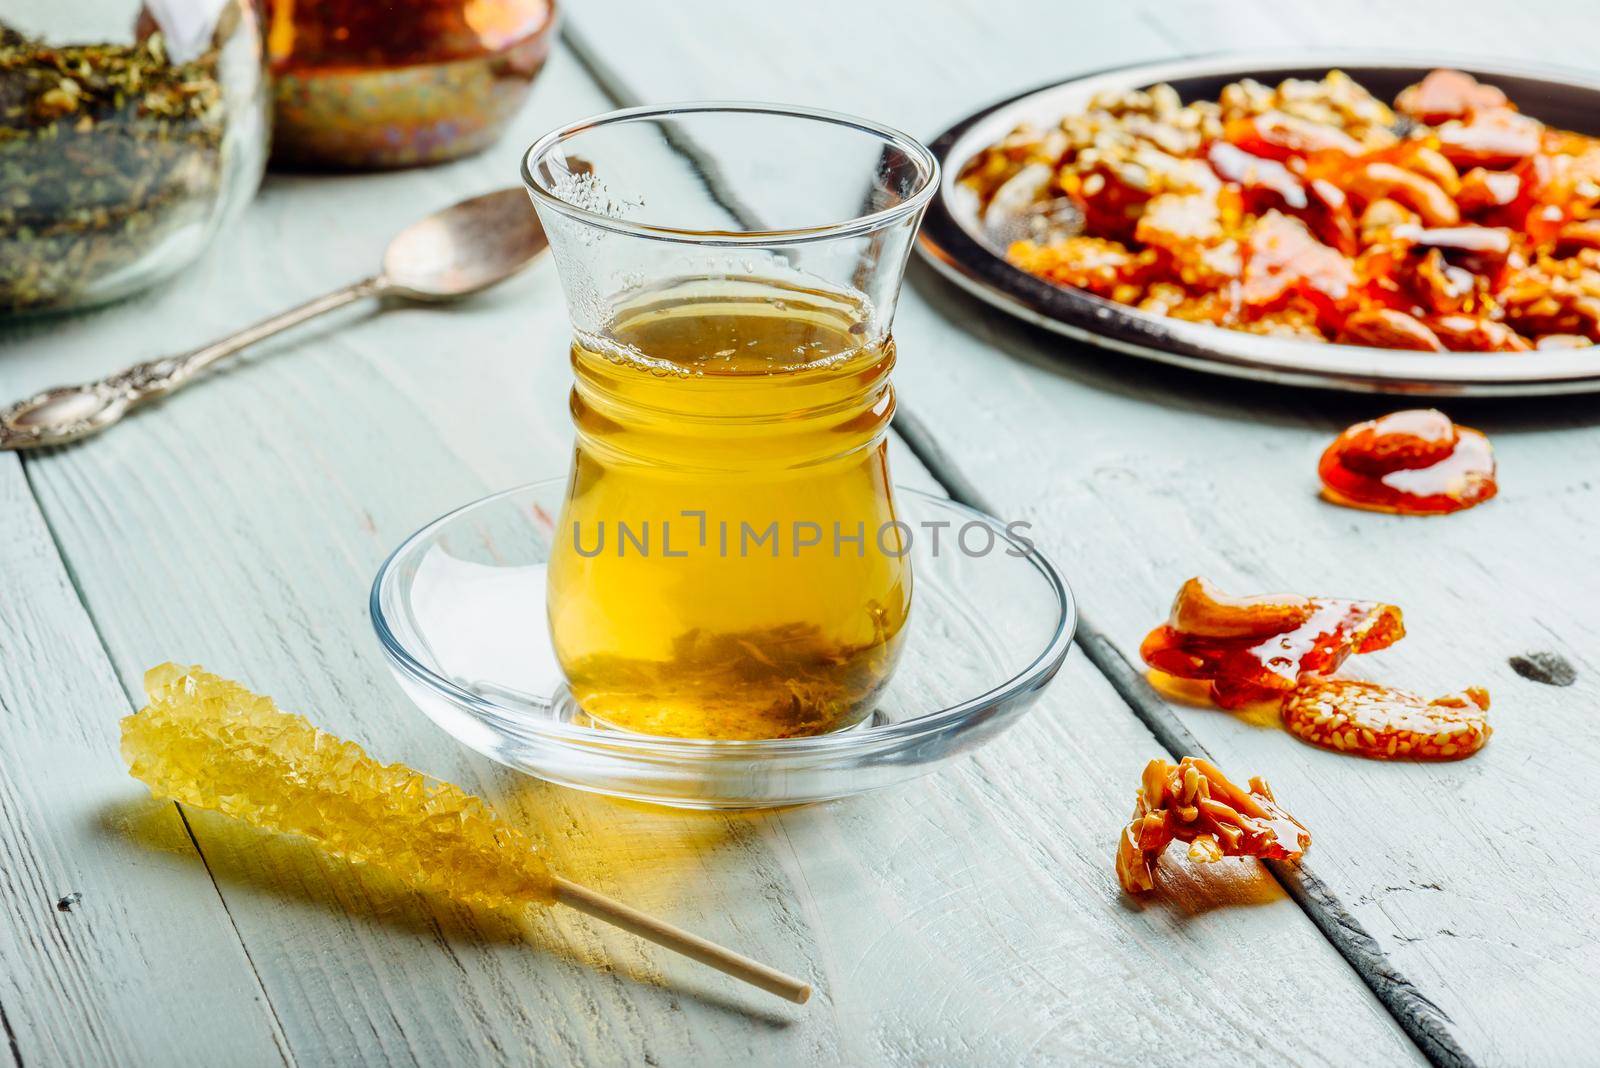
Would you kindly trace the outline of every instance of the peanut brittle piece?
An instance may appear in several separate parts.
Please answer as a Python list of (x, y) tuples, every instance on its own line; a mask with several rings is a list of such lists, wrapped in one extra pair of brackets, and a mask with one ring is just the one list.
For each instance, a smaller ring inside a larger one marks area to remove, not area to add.
[(1245, 243), (1242, 279), (1242, 300), (1254, 312), (1266, 311), (1279, 306), (1297, 295), (1312, 301), (1320, 311), (1331, 315), (1347, 298), (1357, 279), (1353, 266), (1348, 258), (1318, 240), (1301, 220), (1270, 210), (1256, 224)]
[(1481, 166), (1495, 168), (1509, 167), (1534, 155), (1541, 148), (1543, 123), (1508, 109), (1498, 109), (1474, 115), (1470, 121), (1457, 120), (1444, 123), (1436, 132), (1442, 154), (1456, 166), (1466, 168)]
[(1505, 93), (1497, 87), (1479, 82), (1469, 74), (1451, 69), (1437, 69), (1430, 72), (1422, 81), (1403, 90), (1396, 99), (1396, 110), (1420, 122), (1434, 124), (1471, 115), (1477, 112), (1508, 108), (1509, 103)]
[(1490, 703), (1487, 691), (1478, 686), (1430, 700), (1414, 693), (1362, 680), (1321, 677), (1307, 682), (1291, 696), (1282, 709), (1282, 722), (1291, 733), (1314, 745), (1376, 759), (1455, 760), (1470, 756), (1483, 747), (1492, 732), (1486, 714)]
[(1460, 223), (1460, 210), (1449, 194), (1433, 177), (1381, 159), (1360, 164), (1343, 177), (1342, 185), (1345, 191), (1368, 203), (1380, 199), (1392, 199), (1416, 212), (1429, 227), (1447, 227)]
[(1120, 836), (1116, 857), (1116, 870), (1123, 889), (1131, 895), (1154, 889), (1154, 867), (1161, 853), (1174, 840), (1186, 842), (1190, 861), (1208, 864), (1227, 856), (1298, 860), (1312, 842), (1309, 832), (1277, 803), (1267, 783), (1258, 777), (1249, 780), (1248, 791), (1234, 784), (1208, 760), (1185, 756), (1178, 764), (1156, 758), (1145, 767), (1131, 820)]
[(1143, 291), (1144, 283), (1156, 261), (1155, 253), (1148, 250), (1133, 251), (1120, 242), (1099, 238), (1078, 236), (1042, 245), (1031, 241), (1017, 241), (1008, 250), (1007, 259), (1021, 269), (1060, 285), (1073, 286), (1110, 299), (1133, 300)]
[(1429, 320), (1427, 324), (1448, 349), (1454, 351), (1477, 352), (1515, 352), (1532, 350), (1533, 345), (1505, 324), (1482, 317), (1462, 314), (1447, 314)]
[(1480, 504), (1497, 494), (1496, 469), (1492, 448), (1486, 436), (1474, 429), (1457, 425), (1437, 409), (1404, 410), (1346, 428), (1329, 446), (1318, 463), (1325, 499), (1348, 507), (1410, 515), (1447, 514)]
[(1334, 152), (1353, 157), (1362, 153), (1362, 143), (1337, 126), (1314, 121), (1277, 111), (1269, 111), (1252, 117), (1231, 119), (1224, 126), (1224, 137), (1227, 142), (1243, 151), (1262, 158), (1281, 161), (1318, 152)]
[(1336, 338), (1339, 343), (1405, 350), (1439, 352), (1445, 351), (1445, 345), (1428, 326), (1409, 314), (1389, 308), (1376, 308), (1356, 312), (1345, 319)]
[(1400, 608), (1376, 602), (1283, 595), (1243, 598), (1230, 597), (1202, 578), (1194, 578), (1180, 589), (1167, 623), (1152, 630), (1141, 644), (1140, 654), (1148, 666), (1175, 677), (1210, 682), (1210, 696), (1220, 707), (1236, 709), (1255, 702), (1281, 700), (1295, 689), (1303, 675), (1333, 673), (1350, 655), (1383, 649), (1405, 635)]

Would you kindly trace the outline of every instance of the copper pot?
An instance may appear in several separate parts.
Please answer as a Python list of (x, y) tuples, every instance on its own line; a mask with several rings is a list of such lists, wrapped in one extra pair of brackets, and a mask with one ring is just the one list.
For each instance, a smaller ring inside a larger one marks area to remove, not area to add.
[(519, 108), (548, 55), (555, 21), (554, 0), (268, 0), (269, 39), (275, 97), (273, 163), (294, 168), (379, 169), (434, 163), (474, 153), (492, 143)]

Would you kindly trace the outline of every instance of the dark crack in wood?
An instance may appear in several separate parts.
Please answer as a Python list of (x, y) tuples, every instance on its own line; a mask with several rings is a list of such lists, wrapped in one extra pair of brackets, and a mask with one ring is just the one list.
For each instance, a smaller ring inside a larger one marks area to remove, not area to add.
[(1542, 684), (1560, 687), (1566, 687), (1575, 684), (1577, 672), (1570, 662), (1557, 653), (1546, 651), (1535, 651), (1509, 657), (1508, 664), (1521, 677)]
[[(1326, 883), (1307, 865), (1268, 860), (1268, 869), (1432, 1064), (1445, 1068), (1470, 1068), (1475, 1062), (1454, 1039), (1449, 1016), (1426, 996), (1391, 963), (1377, 942)], [(1080, 605), (1075, 642), (1172, 758), (1188, 755), (1211, 757), (1143, 675), (1088, 618)], [(893, 425), (906, 444), (954, 500), (993, 515), (996, 510), (958, 468), (925, 424), (902, 403), (897, 410)]]

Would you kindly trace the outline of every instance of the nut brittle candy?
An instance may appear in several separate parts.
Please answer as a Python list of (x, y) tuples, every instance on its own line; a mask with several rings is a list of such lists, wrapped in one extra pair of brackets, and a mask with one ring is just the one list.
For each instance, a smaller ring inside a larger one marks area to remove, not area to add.
[(1493, 451), (1485, 434), (1456, 424), (1437, 409), (1404, 410), (1347, 428), (1324, 452), (1318, 464), (1324, 497), (1331, 502), (1355, 508), (1411, 515), (1445, 514), (1469, 508), (1493, 497), (1497, 491)]
[(1325, 675), (1337, 669), (1350, 655), (1383, 649), (1404, 636), (1403, 618), (1398, 607), (1377, 602), (1283, 595), (1236, 598), (1222, 593), (1207, 580), (1196, 577), (1185, 583), (1178, 593), (1167, 623), (1152, 630), (1141, 644), (1140, 655), (1151, 668), (1177, 678), (1209, 682), (1211, 699), (1224, 708), (1239, 708), (1252, 702), (1281, 700), (1294, 690), (1303, 675)]
[(1429, 352), (1512, 352), (1600, 343), (1600, 138), (1547, 125), (1518, 109), (1504, 91), (1460, 71), (1440, 69), (1398, 93), (1392, 109), (1337, 69), (1317, 81), (1290, 78), (1274, 88), (1246, 79), (1223, 86), (1213, 99), (1186, 97), (1170, 85), (1098, 93), (1050, 126), (1036, 116), (974, 157), (957, 179), (976, 197), (986, 221), (997, 206), (1013, 217), (1071, 218), (1071, 225), (1030, 228), (1027, 241), (1004, 242), (1014, 266), (1060, 286), (1081, 288), (1149, 314), (1292, 340)]
[(1297, 860), (1311, 844), (1311, 834), (1277, 803), (1267, 783), (1258, 777), (1250, 779), (1248, 792), (1234, 784), (1208, 760), (1186, 756), (1177, 764), (1156, 758), (1145, 767), (1131, 820), (1120, 836), (1115, 867), (1124, 891), (1134, 894), (1154, 889), (1154, 866), (1162, 851), (1174, 840), (1188, 843), (1188, 859), (1201, 864), (1232, 856)]
[(447, 895), (470, 904), (511, 910), (553, 900), (553, 880), (531, 841), (476, 797), (403, 766), (379, 764), (357, 745), (317, 729), (303, 717), (278, 710), (271, 699), (195, 667), (184, 668), (168, 663), (151, 669), (144, 678), (150, 706), (122, 720), (122, 751), (132, 773), (161, 797), (220, 812), (266, 830), (310, 838), (332, 855), (380, 868), (414, 889)]
[(1493, 730), (1486, 721), (1490, 698), (1484, 688), (1474, 687), (1429, 701), (1420, 695), (1370, 682), (1351, 679), (1316, 679), (1307, 682), (1290, 697), (1282, 711), (1283, 724), (1290, 732), (1315, 745), (1377, 759), (1453, 760), (1468, 757), (1483, 747)]

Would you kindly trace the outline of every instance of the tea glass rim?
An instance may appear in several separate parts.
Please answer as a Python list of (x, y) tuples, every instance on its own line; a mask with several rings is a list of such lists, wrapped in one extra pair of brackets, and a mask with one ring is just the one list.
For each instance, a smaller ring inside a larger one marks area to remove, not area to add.
[[(597, 114), (561, 126), (540, 137), (523, 154), (520, 171), (523, 184), (537, 204), (611, 232), (655, 240), (713, 247), (804, 244), (870, 233), (923, 210), (940, 185), (940, 167), (937, 157), (921, 141), (888, 125), (841, 112), (794, 105), (731, 100), (710, 100), (630, 107)], [(902, 151), (917, 163), (920, 184), (910, 195), (895, 205), (840, 221), (797, 228), (741, 231), (701, 230), (622, 219), (575, 205), (557, 195), (534, 177), (533, 167), (557, 146), (586, 131), (602, 127), (685, 115), (718, 113), (763, 115), (812, 121), (850, 128), (876, 137)]]
[(656, 735), (591, 727), (572, 723), (527, 722), (515, 710), (467, 689), (419, 660), (393, 630), (383, 603), (384, 592), (403, 555), (461, 514), (539, 487), (566, 487), (566, 478), (536, 480), (493, 493), (451, 510), (421, 527), (392, 550), (377, 570), (368, 597), (369, 616), (384, 655), (411, 679), (514, 734), (533, 739), (542, 737), (666, 758), (694, 754), (707, 757), (723, 756), (869, 753), (889, 744), (910, 742), (968, 720), (975, 711), (995, 707), (1048, 683), (1062, 666), (1075, 639), (1078, 621), (1077, 599), (1051, 560), (1030, 541), (1020, 541), (991, 515), (955, 499), (902, 484), (895, 486), (895, 494), (925, 497), (987, 525), (1037, 571), (1055, 597), (1060, 610), (1055, 629), (1045, 646), (1025, 665), (983, 693), (913, 718), (888, 724), (861, 726), (824, 734), (775, 738), (725, 739)]

